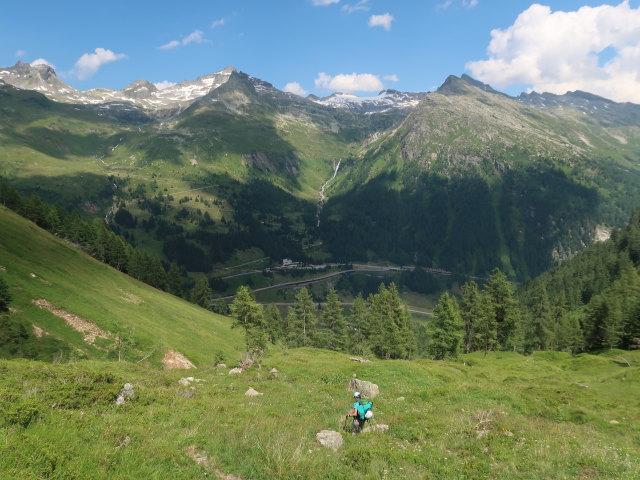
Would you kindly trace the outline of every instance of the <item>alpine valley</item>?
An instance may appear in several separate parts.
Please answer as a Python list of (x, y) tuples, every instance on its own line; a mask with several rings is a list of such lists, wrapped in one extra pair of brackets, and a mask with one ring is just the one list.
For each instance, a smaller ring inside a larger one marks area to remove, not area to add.
[[(531, 93), (512, 98), (466, 76), (450, 76), (435, 93), (406, 93), (388, 90), (368, 99), (339, 93), (326, 98), (299, 97), (231, 68), (160, 90), (142, 79), (118, 91), (97, 89), (81, 92), (67, 85), (46, 64), (33, 67), (22, 62), (0, 70), (0, 176), (24, 193), (34, 191), (47, 201), (80, 210), (85, 215), (103, 217), (134, 243), (178, 264), (183, 270), (208, 272), (232, 258), (270, 258), (273, 263), (285, 258), (306, 262), (376, 262), (436, 268), (468, 275), (483, 275), (497, 266), (519, 281), (533, 277), (561, 259), (567, 258), (612, 228), (625, 223), (633, 206), (640, 204), (640, 105), (617, 103), (580, 91), (559, 95)], [(324, 201), (317, 205), (321, 188)]]

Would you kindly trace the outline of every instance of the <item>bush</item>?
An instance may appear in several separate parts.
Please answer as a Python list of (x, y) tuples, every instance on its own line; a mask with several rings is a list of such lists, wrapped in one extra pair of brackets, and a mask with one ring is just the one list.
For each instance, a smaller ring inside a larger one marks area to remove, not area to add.
[(0, 311), (8, 310), (8, 306), (12, 299), (9, 291), (9, 287), (3, 277), (0, 277)]

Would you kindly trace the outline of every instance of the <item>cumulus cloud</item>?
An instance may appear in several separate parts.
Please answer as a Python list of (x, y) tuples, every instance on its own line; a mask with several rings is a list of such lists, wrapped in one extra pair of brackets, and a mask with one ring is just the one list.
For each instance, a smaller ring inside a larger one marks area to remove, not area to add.
[(360, 0), (354, 4), (347, 4), (343, 5), (341, 9), (349, 14), (358, 11), (366, 11), (370, 10), (369, 4), (369, 0)]
[(305, 96), (309, 93), (297, 82), (288, 82), (283, 89), (284, 93), (285, 92), (291, 93), (300, 96)]
[(626, 0), (616, 6), (604, 5), (593, 7), (582, 7), (575, 11), (552, 11), (550, 7), (537, 4), (532, 5), (518, 16), (514, 24), (504, 30), (496, 29), (491, 32), (491, 40), (487, 50), (489, 59), (469, 62), (465, 67), (479, 80), (501, 88), (516, 84), (531, 84), (531, 90), (561, 94), (575, 90), (584, 90), (618, 101), (632, 101), (640, 104), (640, 7), (633, 9)]
[(343, 92), (366, 91), (378, 91), (384, 88), (380, 78), (376, 75), (367, 73), (359, 74), (354, 73), (350, 74), (340, 74), (333, 76), (320, 72), (314, 82), (316, 87), (330, 90)]
[(175, 48), (179, 46), (184, 46), (188, 45), (192, 43), (203, 43), (207, 41), (204, 37), (204, 33), (200, 30), (195, 30), (187, 36), (180, 41), (176, 40), (172, 40), (166, 44), (157, 47), (162, 50), (169, 50)]
[(79, 58), (75, 63), (74, 68), (71, 73), (81, 80), (84, 80), (94, 75), (102, 65), (115, 61), (127, 58), (126, 54), (117, 54), (110, 50), (102, 48), (96, 48), (93, 53), (86, 53)]
[(384, 80), (394, 82), (398, 82), (399, 80), (399, 79), (396, 74), (390, 74), (392, 75), (387, 75), (383, 77)]
[(369, 27), (381, 27), (390, 32), (392, 22), (394, 18), (390, 13), (386, 13), (379, 15), (373, 15), (369, 17), (368, 23)]
[(43, 58), (38, 58), (30, 63), (31, 66), (46, 65), (54, 69), (55, 70), (56, 69), (55, 65)]
[(312, 4), (315, 6), (327, 6), (335, 3), (339, 3), (340, 0), (312, 0)]
[(15, 56), (18, 57), (22, 57), (26, 55), (28, 53), (25, 51), (20, 49), (15, 52)]
[(217, 27), (225, 25), (225, 19), (223, 18), (216, 20), (211, 24), (211, 28), (217, 28)]
[(176, 83), (175, 82), (165, 81), (167, 80), (156, 83), (154, 83), (155, 87), (159, 89), (160, 90), (162, 90), (170, 87), (176, 85)]

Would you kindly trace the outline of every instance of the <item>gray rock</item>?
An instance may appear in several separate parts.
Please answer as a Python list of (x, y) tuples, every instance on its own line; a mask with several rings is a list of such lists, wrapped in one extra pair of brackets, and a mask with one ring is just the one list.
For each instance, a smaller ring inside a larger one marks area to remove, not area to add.
[(122, 405), (127, 401), (132, 399), (134, 395), (134, 389), (133, 385), (129, 383), (125, 383), (118, 396), (115, 402), (116, 405)]
[(216, 365), (215, 368), (222, 369), (226, 369), (227, 367), (227, 365), (223, 363), (220, 363)]
[(187, 378), (181, 378), (178, 382), (181, 386), (185, 386), (185, 387), (190, 385), (190, 380)]
[(333, 450), (336, 451), (341, 447), (343, 443), (343, 439), (340, 433), (335, 431), (327, 430), (323, 430), (316, 434), (317, 440), (324, 446)]
[(366, 381), (355, 378), (350, 380), (348, 389), (352, 392), (360, 392), (363, 398), (372, 399), (379, 395), (379, 388), (376, 384)]
[(406, 398), (402, 396), (400, 397), (399, 397), (395, 400), (400, 401), (404, 401), (405, 399)]
[(362, 433), (383, 433), (389, 430), (389, 425), (383, 424), (376, 424), (368, 427), (365, 427), (362, 431)]
[(229, 375), (234, 375), (243, 373), (243, 370), (240, 368), (234, 368), (229, 371)]
[(276, 376), (279, 372), (275, 367), (273, 368), (268, 372), (271, 374), (275, 374)]
[(258, 392), (252, 388), (250, 388), (245, 392), (245, 396), (252, 396), (250, 397), (256, 396), (260, 396), (264, 394), (259, 392)]

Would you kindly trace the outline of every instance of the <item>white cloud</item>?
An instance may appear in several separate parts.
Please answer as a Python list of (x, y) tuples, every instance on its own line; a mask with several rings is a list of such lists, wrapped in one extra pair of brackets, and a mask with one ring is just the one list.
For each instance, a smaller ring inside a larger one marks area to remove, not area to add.
[(284, 92), (288, 92), (299, 96), (305, 96), (309, 93), (297, 82), (290, 82), (285, 85), (285, 86), (283, 90)]
[(394, 82), (398, 82), (399, 80), (399, 79), (396, 74), (390, 74), (392, 75), (387, 75), (383, 77), (384, 80)]
[(330, 90), (343, 92), (364, 91), (378, 91), (384, 88), (380, 79), (377, 75), (365, 73), (361, 74), (351, 73), (353, 74), (339, 74), (333, 77), (321, 71), (315, 81), (315, 87)]
[(204, 33), (200, 30), (195, 30), (187, 36), (180, 41), (177, 40), (173, 40), (164, 45), (157, 47), (162, 50), (167, 50), (175, 48), (179, 46), (185, 46), (192, 43), (203, 43), (207, 41), (204, 37)]
[(518, 16), (514, 24), (504, 30), (496, 29), (491, 32), (491, 41), (488, 47), (488, 59), (470, 62), (465, 66), (479, 80), (502, 88), (515, 84), (527, 84), (532, 86), (532, 90), (562, 94), (567, 91), (582, 90), (597, 94), (617, 101), (632, 101), (640, 104), (640, 7), (633, 9), (626, 0), (616, 6), (604, 5), (596, 7), (582, 7), (575, 11), (551, 11), (550, 7), (534, 4)]
[(312, 0), (312, 4), (315, 6), (327, 6), (335, 3), (339, 3), (340, 0)]
[(156, 83), (154, 83), (155, 87), (159, 89), (160, 90), (176, 85), (176, 83), (175, 82), (165, 81), (167, 80)]
[(20, 49), (15, 52), (15, 56), (18, 57), (22, 57), (26, 55), (28, 53), (25, 51)]
[(216, 20), (211, 24), (211, 28), (216, 28), (220, 26), (224, 26), (225, 24), (225, 19), (223, 18)]
[(370, 10), (369, 4), (369, 0), (360, 0), (354, 4), (347, 4), (343, 5), (341, 9), (346, 12), (350, 14), (356, 11), (366, 11)]
[(110, 50), (102, 48), (96, 48), (94, 53), (87, 53), (81, 56), (75, 63), (72, 73), (80, 80), (84, 80), (94, 75), (102, 65), (128, 57), (124, 54), (117, 54)]
[(479, 0), (446, 0), (435, 7), (438, 9), (446, 9), (457, 3), (459, 3), (462, 7), (470, 9), (475, 7), (479, 4)]
[(391, 29), (391, 24), (394, 18), (390, 13), (386, 13), (379, 15), (373, 15), (369, 17), (368, 23), (369, 27), (375, 27), (379, 26), (383, 28), (388, 31)]
[(31, 66), (46, 65), (54, 69), (55, 70), (56, 69), (55, 65), (43, 58), (39, 58), (30, 63)]

